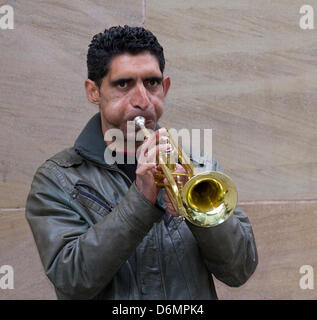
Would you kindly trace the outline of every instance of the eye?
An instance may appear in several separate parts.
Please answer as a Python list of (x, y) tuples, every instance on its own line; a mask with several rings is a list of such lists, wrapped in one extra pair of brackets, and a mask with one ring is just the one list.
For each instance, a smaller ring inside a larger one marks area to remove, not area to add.
[(124, 80), (120, 80), (119, 82), (118, 80), (117, 86), (122, 89), (127, 88), (128, 83), (126, 83), (128, 82)]
[(152, 78), (151, 78), (147, 80), (146, 83), (146, 84), (148, 87), (153, 89), (158, 87), (160, 85), (161, 81), (160, 79)]
[(158, 81), (154, 79), (150, 79), (149, 81), (149, 85), (152, 86), (152, 87), (157, 85), (158, 83)]

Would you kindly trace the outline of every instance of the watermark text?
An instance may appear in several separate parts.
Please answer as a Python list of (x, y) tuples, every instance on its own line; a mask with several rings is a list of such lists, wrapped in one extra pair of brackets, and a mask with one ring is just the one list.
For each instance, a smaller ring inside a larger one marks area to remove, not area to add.
[(14, 289), (14, 270), (12, 266), (8, 265), (3, 265), (1, 266), (0, 267), (0, 289)]
[[(156, 138), (155, 140), (155, 130), (147, 129), (149, 136), (145, 137), (144, 133), (140, 130), (136, 131), (134, 121), (128, 121), (127, 132), (123, 132), (122, 130), (115, 128), (110, 129), (105, 132), (104, 139), (107, 145), (104, 154), (104, 159), (106, 163), (111, 164), (117, 163), (118, 164), (135, 164), (135, 161), (142, 164), (157, 163), (157, 153), (152, 151), (158, 142), (162, 154), (166, 154), (174, 151), (175, 158), (171, 157), (168, 157), (169, 161), (177, 162), (177, 156), (179, 149), (183, 149), (184, 152), (191, 155), (193, 160), (199, 161), (202, 154), (212, 157), (212, 129), (181, 129), (179, 130), (172, 128), (165, 132), (157, 131)], [(160, 162), (165, 164), (166, 157), (161, 157)], [(150, 139), (148, 143), (145, 143), (146, 139)], [(129, 157), (124, 156), (128, 154), (133, 156)], [(152, 135), (152, 139), (148, 138)]]
[(314, 29), (314, 8), (310, 5), (304, 4), (306, 5), (301, 6), (299, 12), (301, 15), (299, 22), (299, 25), (302, 30), (310, 30)]
[(3, 5), (1, 6), (0, 7), (0, 29), (4, 30), (13, 29), (14, 29), (14, 10), (12, 6), (8, 5)]
[(299, 284), (300, 288), (304, 290), (309, 289), (311, 290), (314, 289), (314, 271), (312, 266), (308, 265), (302, 265), (300, 268), (299, 273), (302, 274), (303, 274), (300, 278)]

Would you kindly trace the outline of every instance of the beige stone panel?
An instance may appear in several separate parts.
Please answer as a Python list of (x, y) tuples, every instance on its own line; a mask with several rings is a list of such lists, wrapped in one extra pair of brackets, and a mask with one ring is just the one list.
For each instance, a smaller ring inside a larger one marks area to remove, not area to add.
[[(53, 286), (46, 276), (40, 260), (39, 255), (33, 237), (32, 233), (26, 220), (24, 210), (11, 210), (9, 211), (0, 211), (0, 266), (9, 265), (13, 267), (14, 275), (13, 281), (14, 285), (14, 289), (0, 289), (0, 300), (36, 300), (40, 299), (45, 300), (55, 300), (56, 296), (55, 291)], [(2, 273), (0, 276), (4, 276)]]
[(146, 15), (146, 26), (154, 32), (165, 49), (167, 64), (166, 73), (171, 76), (172, 82), (161, 124), (174, 128), (213, 128), (213, 154), (238, 185), (240, 201), (258, 200), (283, 200), (316, 199), (317, 189), (317, 122), (317, 81), (316, 30), (302, 30), (299, 26), (301, 1), (249, 1), (245, 0), (233, 1), (215, 1), (205, 0), (199, 1), (163, 0), (159, 2), (147, 0)]
[(89, 43), (94, 35), (113, 25), (141, 25), (144, 18), (142, 0), (109, 0), (105, 1), (97, 0), (78, 1), (47, 0), (43, 1), (8, 1), (14, 10), (14, 30), (0, 30), (0, 153), (0, 207), (24, 207), (26, 198), (35, 170), (43, 161), (64, 148), (73, 145), (75, 139), (91, 116), (99, 109), (87, 101), (84, 90), (84, 81), (86, 77), (86, 56)]
[[(317, 300), (316, 278), (317, 266), (316, 246), (317, 212), (317, 201), (303, 201), (301, 202), (280, 202), (244, 204), (241, 205), (249, 217), (252, 224), (255, 238), (259, 255), (259, 263), (255, 272), (248, 281), (242, 286), (238, 288), (232, 288), (215, 279), (219, 299), (238, 299), (295, 300)], [(307, 276), (307, 273), (300, 273), (300, 268), (305, 265), (309, 265), (313, 268), (314, 276), (314, 289), (302, 289), (300, 286), (300, 281), (302, 277)]]

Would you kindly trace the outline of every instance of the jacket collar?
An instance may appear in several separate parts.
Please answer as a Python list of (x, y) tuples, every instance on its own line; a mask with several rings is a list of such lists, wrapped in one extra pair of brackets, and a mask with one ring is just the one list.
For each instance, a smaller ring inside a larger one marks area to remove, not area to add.
[(74, 145), (76, 152), (85, 158), (92, 161), (102, 165), (106, 165), (104, 158), (104, 153), (106, 148), (106, 144), (102, 133), (101, 124), (101, 119), (99, 112), (93, 116), (88, 122), (76, 140)]

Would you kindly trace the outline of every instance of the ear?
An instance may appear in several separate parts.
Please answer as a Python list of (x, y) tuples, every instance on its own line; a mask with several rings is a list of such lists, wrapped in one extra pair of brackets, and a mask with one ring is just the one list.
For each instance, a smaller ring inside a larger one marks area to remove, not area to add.
[(167, 77), (164, 77), (163, 82), (163, 88), (164, 98), (165, 98), (169, 90), (171, 82), (171, 80), (169, 76), (165, 76)]
[(99, 105), (100, 104), (100, 100), (99, 89), (95, 82), (89, 79), (87, 79), (86, 78), (84, 86), (85, 84), (86, 95), (88, 99), (91, 103)]

